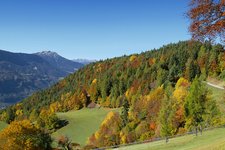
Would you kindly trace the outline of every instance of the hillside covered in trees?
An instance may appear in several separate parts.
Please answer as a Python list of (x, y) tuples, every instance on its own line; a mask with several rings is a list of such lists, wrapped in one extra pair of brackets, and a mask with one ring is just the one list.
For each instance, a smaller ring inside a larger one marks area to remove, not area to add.
[(91, 103), (98, 103), (101, 107), (114, 108), (122, 108), (121, 113), (113, 112), (109, 113), (101, 125), (98, 131), (89, 138), (88, 144), (94, 147), (101, 147), (121, 144), (145, 140), (160, 136), (165, 137), (195, 129), (197, 134), (198, 128), (201, 132), (203, 128), (218, 125), (222, 123), (224, 119), (221, 119), (219, 110), (215, 101), (211, 98), (210, 93), (201, 81), (209, 77), (219, 78), (225, 80), (225, 53), (223, 45), (212, 45), (206, 41), (205, 43), (190, 41), (184, 41), (174, 44), (166, 45), (160, 48), (133, 55), (109, 59), (92, 63), (65, 78), (50, 88), (36, 93), (19, 103), (1, 111), (1, 120), (5, 121), (9, 123), (16, 120), (28, 119), (39, 127), (47, 129), (51, 131), (57, 130), (63, 124), (54, 113), (59, 112), (66, 112), (70, 110), (77, 110), (87, 106)]

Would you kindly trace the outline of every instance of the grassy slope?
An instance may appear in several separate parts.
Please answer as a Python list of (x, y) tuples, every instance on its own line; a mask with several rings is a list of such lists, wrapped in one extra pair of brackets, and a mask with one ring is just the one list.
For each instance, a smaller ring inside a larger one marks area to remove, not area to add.
[(59, 118), (69, 121), (69, 124), (66, 126), (53, 133), (53, 137), (55, 137), (55, 138), (61, 135), (65, 135), (69, 137), (72, 141), (73, 142), (81, 144), (82, 146), (85, 145), (88, 138), (89, 137), (96, 131), (97, 131), (101, 123), (104, 119), (109, 111), (115, 111), (118, 109), (109, 109), (99, 108), (101, 109), (96, 108), (92, 109), (86, 109), (88, 108), (76, 111), (71, 111), (64, 113), (58, 113), (56, 114), (60, 117)]
[(169, 143), (166, 144), (164, 140), (160, 141), (153, 142), (145, 144), (141, 144), (119, 148), (119, 150), (149, 150), (147, 149), (156, 150), (181, 150), (179, 149), (186, 150), (193, 150), (218, 149), (225, 149), (225, 135), (224, 137), (225, 132), (225, 128), (218, 128), (220, 129), (216, 129), (209, 131), (205, 131), (202, 136), (197, 136), (197, 137), (193, 135), (188, 135), (171, 139), (170, 139)]
[[(170, 150), (183, 149), (181, 150), (190, 149), (202, 150), (207, 149), (225, 149), (225, 135), (224, 137), (225, 132), (225, 128), (218, 128), (220, 129), (216, 129), (209, 131), (203, 132), (203, 136), (196, 137), (193, 135), (189, 135), (172, 139), (170, 141), (168, 144), (165, 144), (165, 141), (161, 141), (153, 142), (146, 144), (142, 144), (120, 148), (122, 150), (127, 150), (125, 149), (133, 150), (137, 150), (135, 149), (142, 150), (147, 150), (149, 149), (154, 150), (163, 149)], [(225, 107), (224, 95), (225, 91), (208, 85), (207, 86), (212, 93), (212, 98), (216, 100), (219, 107), (223, 116), (224, 119), (225, 117)]]
[(211, 90), (212, 94), (212, 98), (216, 100), (219, 107), (224, 118), (225, 118), (225, 103), (224, 99), (225, 95), (225, 90), (222, 90), (208, 85), (206, 86)]
[[(101, 123), (105, 117), (108, 112), (112, 110), (110, 109), (105, 109), (101, 108), (101, 109), (96, 108), (94, 109), (84, 109), (77, 111), (72, 111), (64, 113), (57, 113), (57, 114), (61, 119), (65, 119), (69, 121), (69, 124), (66, 126), (53, 133), (53, 137), (57, 137), (61, 135), (65, 135), (69, 137), (73, 142), (81, 144), (82, 146), (86, 144), (87, 138), (98, 129)], [(225, 114), (225, 108), (222, 106), (225, 106), (225, 103), (223, 99), (224, 90), (221, 90), (207, 85), (207, 86), (212, 92), (212, 96), (218, 103), (223, 114)], [(179, 142), (183, 143), (182, 141), (194, 140), (192, 136), (184, 136), (186, 137), (181, 137), (171, 140), (175, 142), (175, 143), (171, 145), (176, 147)], [(156, 146), (161, 144), (165, 142), (164, 141), (160, 141), (158, 142), (154, 142)], [(148, 150), (148, 144), (140, 144), (139, 146), (143, 145), (143, 146), (145, 150), (145, 146)], [(128, 148), (130, 148), (134, 147), (135, 150), (137, 146), (132, 146)], [(204, 136), (203, 135), (202, 140), (204, 140)], [(225, 132), (225, 128), (223, 133)], [(182, 143), (181, 146), (183, 145)], [(163, 145), (166, 146), (168, 145)]]
[(0, 132), (2, 130), (6, 127), (7, 127), (8, 124), (2, 121), (0, 121)]

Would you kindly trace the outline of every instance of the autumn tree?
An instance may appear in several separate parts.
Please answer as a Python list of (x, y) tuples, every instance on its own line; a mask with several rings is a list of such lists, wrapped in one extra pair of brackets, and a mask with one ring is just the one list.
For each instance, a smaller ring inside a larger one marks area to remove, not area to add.
[(55, 113), (50, 112), (49, 110), (43, 109), (42, 109), (40, 113), (38, 118), (37, 119), (37, 126), (48, 129), (49, 130), (54, 130), (61, 127), (62, 126), (60, 120)]
[(120, 144), (120, 138), (119, 131), (121, 130), (122, 124), (121, 117), (120, 119), (119, 113), (115, 112), (109, 112), (104, 120), (101, 125), (98, 131), (90, 137), (88, 142), (89, 144), (94, 146), (99, 147), (109, 146), (116, 145)]
[(184, 110), (184, 106), (185, 98), (187, 97), (188, 93), (188, 89), (190, 84), (187, 79), (186, 79), (182, 77), (177, 81), (175, 88), (175, 90), (173, 92), (174, 105), (173, 108), (175, 112), (173, 120), (173, 126), (178, 129), (181, 127), (182, 128), (184, 127), (185, 121)]
[(135, 129), (135, 136), (137, 140), (142, 141), (150, 139), (153, 134), (152, 133), (149, 128), (149, 125), (147, 121), (141, 121)]
[(63, 135), (59, 137), (57, 141), (58, 144), (58, 148), (61, 148), (67, 150), (72, 150), (72, 144), (70, 140), (67, 136), (63, 136)]
[(29, 120), (33, 122), (37, 120), (38, 116), (38, 114), (36, 110), (37, 109), (33, 109), (29, 116)]
[(225, 42), (225, 0), (191, 0), (189, 12), (188, 10), (187, 15), (191, 22), (189, 29), (191, 33), (193, 38), (199, 40), (203, 41), (204, 39), (215, 40), (216, 37), (220, 37), (222, 42)]
[(92, 82), (90, 86), (89, 92), (91, 101), (93, 102), (97, 102), (98, 98), (98, 97), (100, 94), (100, 92), (97, 85), (97, 79), (95, 78)]
[(42, 130), (33, 125), (29, 120), (24, 120), (22, 121), (14, 121), (6, 128), (0, 133), (0, 149), (5, 150), (24, 150), (24, 149), (28, 150), (45, 149), (49, 149), (52, 147), (50, 146), (52, 141), (50, 135)]
[(166, 144), (169, 140), (169, 136), (173, 135), (172, 134), (173, 127), (172, 124), (172, 120), (174, 113), (174, 111), (172, 107), (173, 107), (173, 100), (171, 96), (171, 91), (172, 91), (170, 87), (169, 86), (166, 90), (164, 98), (162, 102), (162, 106), (159, 113), (160, 130), (160, 133), (163, 138), (164, 136), (166, 140)]
[(188, 128), (195, 127), (196, 137), (198, 132), (198, 127), (200, 127), (200, 131), (202, 131), (202, 124), (204, 120), (203, 116), (207, 113), (206, 110), (207, 105), (206, 107), (207, 102), (209, 99), (209, 93), (208, 91), (201, 81), (196, 77), (193, 82), (190, 88), (190, 90), (188, 95), (186, 98), (184, 106), (185, 108), (186, 123), (186, 127)]

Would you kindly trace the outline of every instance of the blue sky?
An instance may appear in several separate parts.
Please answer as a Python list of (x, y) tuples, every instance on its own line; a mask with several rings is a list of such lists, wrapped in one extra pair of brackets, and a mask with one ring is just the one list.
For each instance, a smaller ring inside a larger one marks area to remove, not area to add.
[(54, 51), (65, 57), (70, 59), (77, 58), (100, 59), (109, 58), (126, 54), (137, 53), (162, 46), (162, 45), (181, 40), (186, 40), (190, 38), (187, 28), (189, 23), (184, 14), (188, 7), (188, 0), (101, 0), (17, 0), (2, 0), (0, 3), (0, 49), (16, 52), (32, 53), (45, 50), (49, 50)]

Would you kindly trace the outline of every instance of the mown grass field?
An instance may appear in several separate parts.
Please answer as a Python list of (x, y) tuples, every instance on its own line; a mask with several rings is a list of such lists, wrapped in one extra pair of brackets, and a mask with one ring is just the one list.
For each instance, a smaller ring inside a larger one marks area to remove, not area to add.
[(82, 146), (85, 145), (88, 138), (89, 137), (96, 131), (97, 131), (101, 123), (104, 119), (109, 111), (118, 111), (118, 109), (113, 109), (97, 108), (89, 109), (85, 108), (77, 111), (71, 111), (64, 113), (57, 113), (57, 116), (61, 119), (66, 120), (70, 123), (69, 124), (62, 128), (58, 130), (54, 133), (51, 135), (55, 138), (56, 138), (61, 135), (65, 135), (69, 137), (70, 140), (72, 140), (72, 142), (81, 144)]
[(7, 127), (8, 124), (2, 121), (0, 121), (0, 132), (2, 130), (6, 127)]
[(195, 135), (188, 135), (180, 137), (170, 139), (168, 143), (165, 143), (165, 140), (158, 141), (154, 142), (129, 146), (118, 148), (120, 150), (224, 150), (225, 148), (225, 128), (217, 128), (219, 129), (215, 129), (208, 131), (204, 131), (203, 134), (196, 137)]

